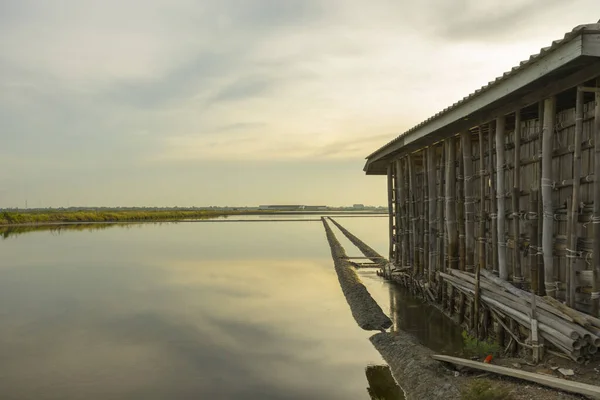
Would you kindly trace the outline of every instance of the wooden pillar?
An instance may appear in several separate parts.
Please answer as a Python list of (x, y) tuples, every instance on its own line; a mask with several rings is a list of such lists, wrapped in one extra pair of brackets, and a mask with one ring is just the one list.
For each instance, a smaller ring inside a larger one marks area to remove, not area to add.
[(528, 232), (529, 236), (529, 264), (531, 279), (531, 288), (534, 293), (540, 295), (538, 268), (538, 220), (541, 216), (534, 217), (538, 212), (538, 191), (537, 187), (532, 187), (530, 191), (529, 216), (528, 220), (529, 228)]
[[(479, 225), (479, 260), (476, 269), (476, 282), (474, 298), (474, 314), (477, 319), (479, 318), (480, 309), (479, 288), (480, 269), (485, 268), (486, 260), (486, 254), (485, 250), (486, 246), (486, 234), (485, 204), (486, 182), (487, 179), (485, 171), (484, 138), (483, 130), (480, 125), (478, 129), (479, 149), (480, 203), (480, 207), (479, 214), (480, 218)], [(475, 322), (475, 329), (476, 337), (479, 337), (479, 323)]]
[[(466, 261), (465, 224), (464, 191), (464, 158), (459, 156), (458, 161), (459, 178), (457, 182), (458, 183), (456, 207), (457, 217), (457, 223), (459, 242), (459, 270), (464, 271), (465, 269)], [(462, 144), (458, 153), (458, 154), (462, 153)]]
[(465, 131), (461, 133), (461, 142), (463, 158), (464, 192), (465, 237), (465, 242), (466, 252), (465, 267), (466, 271), (473, 272), (474, 268), (475, 238), (474, 231), (475, 227), (474, 223), (475, 209), (475, 200), (473, 194), (473, 183), (474, 175), (473, 170), (472, 147), (472, 135), (470, 131)]
[(553, 137), (555, 122), (555, 97), (550, 97), (544, 101), (544, 113), (542, 139), (542, 173), (541, 184), (543, 211), (542, 249), (544, 261), (544, 283), (546, 294), (552, 297), (556, 297), (556, 281), (554, 276), (553, 249), (554, 212), (552, 198), (552, 188), (553, 184), (552, 175), (552, 163)]
[(520, 195), (521, 191), (520, 187), (521, 153), (521, 110), (517, 110), (515, 113), (515, 126), (514, 135), (513, 180), (512, 201), (513, 235), (514, 240), (513, 259), (513, 282), (520, 286), (522, 285), (524, 276), (521, 264), (520, 248)]
[(542, 296), (546, 295), (544, 283), (545, 275), (544, 261), (542, 249), (543, 215), (543, 204), (541, 192), (542, 151), (542, 135), (544, 116), (544, 101), (540, 101), (538, 105), (538, 117), (540, 137), (538, 141), (538, 155), (539, 161), (535, 165), (536, 170), (535, 174), (536, 180), (536, 190), (538, 190), (537, 225), (537, 231), (538, 235), (537, 240), (538, 245), (537, 252), (537, 274), (536, 278), (538, 281), (538, 287), (539, 295)]
[(420, 254), (419, 259), (419, 275), (425, 278), (427, 277), (428, 259), (429, 254), (428, 249), (429, 244), (428, 243), (429, 238), (428, 233), (428, 215), (427, 208), (428, 204), (427, 187), (427, 179), (428, 179), (426, 167), (426, 161), (427, 153), (425, 148), (421, 152), (421, 179), (417, 180), (420, 182), (419, 195), (419, 201), (417, 202), (418, 210), (417, 214), (418, 218), (419, 228)]
[(580, 202), (579, 198), (580, 192), (581, 164), (581, 149), (583, 126), (584, 92), (578, 89), (576, 95), (575, 126), (573, 169), (573, 181), (571, 205), (568, 221), (568, 229), (569, 233), (568, 238), (567, 254), (566, 295), (566, 302), (569, 307), (574, 308), (575, 304), (576, 274), (575, 266), (576, 266), (577, 255), (578, 225)]
[(412, 242), (410, 247), (411, 261), (411, 265), (413, 270), (413, 274), (417, 274), (417, 228), (415, 210), (416, 197), (415, 196), (415, 186), (416, 182), (415, 171), (414, 156), (409, 154), (408, 159), (409, 183), (409, 215), (411, 230), (410, 228)]
[(496, 184), (494, 180), (493, 148), (494, 138), (494, 123), (489, 123), (488, 142), (488, 155), (489, 185), (490, 212), (492, 244), (491, 248), (492, 250), (492, 270), (496, 275), (498, 272), (498, 249), (497, 244), (498, 240), (497, 221), (496, 193), (495, 186)]
[(498, 263), (499, 277), (504, 280), (508, 280), (508, 270), (506, 260), (505, 218), (506, 217), (505, 198), (506, 193), (504, 180), (505, 158), (505, 116), (496, 118), (496, 130), (495, 134), (496, 142), (496, 154), (497, 208), (497, 233)]
[[(593, 315), (598, 316), (600, 289), (600, 91), (595, 92), (595, 116), (593, 133), (594, 143), (595, 162), (594, 167), (594, 192), (593, 205), (593, 230), (594, 234), (593, 253), (593, 285), (591, 298)], [(600, 86), (600, 78), (598, 78), (597, 86)]]
[(393, 241), (394, 237), (394, 224), (393, 201), (393, 172), (392, 163), (389, 163), (387, 169), (387, 176), (388, 198), (388, 202), (389, 224), (389, 260), (392, 261), (394, 256), (394, 245)]
[[(445, 254), (446, 231), (444, 227), (445, 223), (445, 199), (444, 195), (445, 191), (445, 167), (445, 149), (446, 143), (444, 140), (441, 147), (441, 153), (438, 159), (438, 165), (439, 167), (437, 173), (439, 184), (437, 203), (437, 227), (438, 235), (437, 242), (438, 262), (439, 270), (446, 273)], [(443, 279), (440, 275), (438, 283), (438, 295), (443, 308), (446, 300), (446, 292)]]
[(435, 248), (437, 235), (436, 228), (436, 214), (437, 198), (435, 172), (435, 158), (436, 150), (434, 146), (429, 146), (427, 150), (428, 196), (429, 205), (428, 212), (429, 234), (429, 249), (428, 272), (428, 279), (430, 284), (434, 281), (435, 275)]
[(400, 209), (402, 229), (401, 234), (401, 266), (406, 266), (409, 264), (408, 247), (409, 249), (408, 237), (409, 225), (408, 225), (406, 201), (407, 196), (406, 189), (405, 180), (406, 172), (405, 159), (398, 160), (399, 171), (399, 193), (400, 195), (398, 201), (400, 204)]
[(458, 242), (456, 214), (455, 202), (456, 198), (456, 162), (455, 141), (454, 137), (447, 139), (446, 185), (445, 189), (446, 205), (446, 226), (448, 233), (448, 245), (447, 256), (450, 262), (450, 268), (457, 269), (457, 256), (456, 251), (458, 247)]
[(395, 209), (395, 226), (396, 226), (394, 239), (396, 244), (395, 257), (394, 261), (396, 266), (402, 266), (402, 258), (403, 252), (402, 243), (402, 239), (404, 227), (402, 223), (402, 204), (401, 200), (403, 195), (402, 190), (402, 171), (400, 159), (394, 160), (395, 170)]

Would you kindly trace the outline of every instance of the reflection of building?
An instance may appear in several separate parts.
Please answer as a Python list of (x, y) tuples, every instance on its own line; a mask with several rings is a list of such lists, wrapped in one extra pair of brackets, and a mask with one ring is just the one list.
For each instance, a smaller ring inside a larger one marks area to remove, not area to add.
[(365, 370), (366, 375), (369, 386), (367, 390), (372, 400), (399, 400), (404, 399), (403, 392), (397, 384), (392, 375), (390, 369), (387, 365), (381, 365), (379, 366), (368, 366)]

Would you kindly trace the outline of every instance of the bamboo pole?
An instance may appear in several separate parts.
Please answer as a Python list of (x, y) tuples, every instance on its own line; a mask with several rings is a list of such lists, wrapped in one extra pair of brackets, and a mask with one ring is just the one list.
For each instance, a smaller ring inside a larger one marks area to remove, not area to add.
[(539, 125), (538, 129), (539, 133), (538, 148), (538, 161), (535, 165), (535, 178), (536, 176), (535, 184), (540, 193), (537, 198), (538, 199), (537, 216), (537, 231), (538, 235), (537, 240), (538, 245), (537, 258), (537, 274), (536, 278), (538, 281), (538, 288), (540, 295), (546, 295), (544, 283), (545, 272), (542, 248), (543, 216), (543, 204), (541, 192), (542, 151), (542, 136), (544, 116), (544, 102), (543, 100), (538, 103), (538, 121)]
[(576, 278), (576, 259), (574, 256), (577, 250), (578, 228), (578, 220), (580, 204), (579, 198), (580, 194), (581, 162), (581, 147), (583, 128), (584, 93), (578, 88), (576, 96), (575, 125), (574, 151), (573, 166), (573, 179), (572, 196), (569, 225), (569, 244), (567, 252), (572, 256), (568, 259), (567, 270), (567, 291), (566, 300), (569, 307), (574, 308), (575, 304)]
[(492, 269), (494, 273), (498, 273), (498, 249), (497, 244), (498, 240), (497, 221), (496, 194), (494, 178), (493, 153), (493, 139), (494, 129), (493, 131), (494, 123), (489, 123), (488, 140), (488, 161), (489, 179), (490, 217), (491, 221), (492, 251)]
[(415, 211), (415, 205), (416, 201), (415, 194), (415, 186), (416, 180), (415, 173), (414, 156), (409, 154), (408, 159), (409, 183), (409, 215), (411, 230), (411, 237), (412, 241), (410, 249), (411, 259), (411, 266), (413, 270), (413, 275), (417, 274), (417, 253), (416, 249), (417, 245), (417, 231)]
[[(482, 127), (478, 126), (478, 135), (479, 141), (478, 145), (479, 149), (479, 158), (480, 204), (479, 242), (479, 261), (476, 267), (476, 280), (474, 304), (474, 314), (477, 319), (479, 319), (480, 310), (479, 287), (480, 270), (486, 265), (485, 244), (485, 234), (486, 230), (485, 213), (485, 191), (486, 183), (484, 159), (484, 136)], [(479, 323), (475, 322), (475, 331), (476, 337), (479, 337)]]
[(428, 213), (429, 205), (429, 175), (427, 172), (427, 168), (428, 162), (427, 158), (429, 154), (426, 148), (421, 152), (423, 155), (423, 160), (422, 164), (423, 178), (421, 181), (421, 214), (423, 217), (421, 220), (421, 243), (423, 243), (423, 257), (421, 257), (421, 275), (429, 281), (429, 211)]
[(455, 156), (456, 155), (454, 138), (449, 138), (447, 145), (446, 180), (445, 193), (446, 199), (446, 226), (448, 233), (448, 249), (447, 254), (450, 264), (450, 268), (457, 268), (457, 256), (456, 252), (458, 245), (457, 227), (455, 202), (456, 200), (456, 169), (455, 165), (456, 161)]
[[(593, 230), (594, 234), (593, 255), (593, 284), (591, 297), (592, 305), (592, 312), (594, 316), (598, 316), (600, 292), (600, 179), (594, 181), (593, 213)], [(595, 116), (593, 133), (594, 141), (594, 150), (595, 156), (594, 171), (595, 177), (600, 177), (600, 91), (595, 91)], [(597, 81), (597, 86), (600, 86), (600, 77)]]
[(520, 175), (521, 169), (520, 164), (521, 142), (521, 111), (517, 110), (515, 113), (514, 149), (513, 166), (513, 180), (512, 203), (513, 229), (514, 244), (513, 255), (513, 281), (520, 286), (523, 282), (523, 276), (524, 276), (521, 264), (520, 249)]
[(496, 118), (496, 130), (495, 134), (496, 142), (496, 168), (497, 194), (496, 198), (497, 204), (497, 231), (498, 261), (499, 277), (504, 280), (508, 280), (508, 270), (506, 260), (505, 218), (505, 185), (504, 179), (505, 157), (505, 116)]
[(433, 146), (429, 146), (427, 150), (428, 190), (428, 195), (429, 205), (428, 212), (429, 234), (429, 250), (428, 273), (428, 278), (430, 285), (434, 281), (435, 275), (435, 243), (437, 234), (435, 221), (436, 217), (436, 202), (437, 198), (435, 176), (435, 149)]
[(554, 212), (552, 198), (552, 188), (553, 184), (552, 175), (552, 157), (553, 137), (555, 122), (555, 97), (549, 97), (544, 102), (544, 112), (542, 140), (542, 172), (541, 185), (543, 208), (542, 250), (544, 261), (544, 283), (546, 294), (552, 297), (556, 297), (556, 281), (554, 276), (553, 253), (553, 248)]
[[(446, 232), (444, 228), (445, 220), (445, 214), (444, 203), (445, 199), (444, 195), (445, 191), (444, 187), (445, 183), (444, 177), (445, 171), (444, 167), (445, 163), (445, 140), (441, 147), (441, 153), (438, 162), (439, 167), (438, 172), (438, 179), (439, 183), (437, 209), (438, 220), (437, 227), (438, 232), (437, 247), (439, 271), (446, 271), (445, 258), (445, 250)], [(438, 287), (438, 295), (441, 301), (442, 307), (444, 306), (446, 299), (446, 292), (444, 289), (443, 279), (440, 277)]]
[[(466, 260), (466, 234), (465, 230), (466, 226), (465, 220), (464, 191), (464, 157), (458, 157), (458, 168), (459, 174), (456, 206), (458, 235), (459, 239), (459, 269), (463, 271), (465, 270)], [(464, 151), (461, 143), (459, 154)]]
[(409, 226), (407, 218), (407, 212), (406, 201), (407, 197), (406, 184), (406, 159), (402, 159), (397, 163), (401, 166), (400, 170), (399, 191), (401, 194), (398, 200), (400, 203), (401, 218), (402, 224), (402, 267), (405, 267), (409, 265), (409, 256), (408, 252), (409, 246)]
[(473, 192), (473, 181), (474, 175), (473, 171), (472, 150), (472, 135), (468, 130), (461, 134), (464, 174), (464, 204), (465, 226), (465, 244), (466, 250), (465, 271), (474, 271), (475, 236), (474, 233), (474, 222), (475, 208)]
[(392, 261), (394, 257), (394, 225), (393, 202), (393, 176), (392, 163), (388, 164), (387, 173), (388, 199), (389, 226), (389, 260)]
[(396, 226), (395, 235), (396, 250), (395, 255), (395, 262), (399, 267), (403, 266), (403, 260), (402, 258), (403, 254), (402, 237), (404, 228), (402, 218), (402, 205), (401, 200), (403, 195), (402, 190), (403, 188), (401, 184), (402, 178), (401, 174), (402, 170), (400, 158), (394, 161), (395, 167), (395, 205), (396, 215), (395, 222)]

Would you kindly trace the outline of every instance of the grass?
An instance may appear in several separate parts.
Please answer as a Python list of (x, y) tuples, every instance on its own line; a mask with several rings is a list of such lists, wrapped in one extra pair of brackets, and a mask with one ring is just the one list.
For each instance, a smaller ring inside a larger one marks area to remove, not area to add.
[(207, 219), (230, 215), (237, 215), (242, 213), (237, 211), (197, 210), (188, 211), (184, 210), (167, 210), (163, 211), (159, 210), (146, 211), (138, 210), (114, 211), (59, 211), (43, 210), (45, 211), (23, 212), (4, 212), (0, 213), (0, 225), (48, 224), (63, 223), (110, 222), (128, 222), (151, 221), (175, 221), (189, 219)]
[(506, 389), (496, 386), (494, 386), (489, 382), (481, 380), (475, 380), (461, 391), (461, 400), (512, 400), (513, 396)]
[(463, 331), (462, 334), (464, 345), (464, 351), (470, 355), (484, 357), (491, 354), (491, 355), (496, 356), (500, 354), (501, 348), (499, 344), (491, 339), (484, 340), (480, 340), (475, 337), (471, 336), (467, 331)]

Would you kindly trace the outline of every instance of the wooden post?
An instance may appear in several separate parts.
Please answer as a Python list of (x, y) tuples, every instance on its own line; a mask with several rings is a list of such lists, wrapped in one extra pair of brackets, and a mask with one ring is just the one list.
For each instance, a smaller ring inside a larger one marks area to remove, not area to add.
[(506, 260), (505, 218), (505, 195), (506, 193), (504, 181), (505, 157), (505, 116), (496, 118), (496, 131), (495, 135), (496, 141), (496, 155), (497, 207), (497, 236), (498, 258), (499, 277), (504, 280), (508, 280), (508, 270)]
[(417, 271), (417, 253), (416, 249), (417, 245), (417, 229), (415, 211), (415, 205), (416, 201), (415, 192), (415, 186), (416, 180), (415, 173), (414, 156), (409, 154), (408, 159), (409, 183), (409, 214), (411, 230), (411, 235), (412, 243), (410, 248), (411, 258), (411, 264), (413, 271), (413, 275), (416, 275)]
[(567, 270), (566, 279), (567, 285), (566, 298), (566, 302), (569, 307), (574, 308), (575, 304), (576, 276), (576, 269), (578, 229), (579, 204), (581, 169), (581, 148), (583, 128), (584, 93), (578, 88), (576, 96), (575, 125), (574, 150), (573, 167), (573, 181), (571, 207), (568, 222), (568, 230), (570, 234), (568, 238), (567, 256), (569, 257), (567, 261)]
[(421, 179), (421, 214), (424, 218), (421, 218), (421, 233), (424, 235), (420, 238), (423, 245), (423, 254), (421, 258), (421, 275), (429, 281), (429, 214), (428, 210), (429, 206), (429, 174), (427, 173), (428, 157), (429, 153), (427, 149), (423, 149), (421, 153), (423, 156), (422, 163), (423, 179)]
[[(598, 316), (600, 289), (600, 91), (595, 92), (595, 116), (593, 133), (594, 141), (594, 151), (595, 155), (594, 172), (595, 180), (594, 178), (593, 217), (593, 230), (594, 234), (593, 253), (593, 284), (591, 297), (592, 303), (592, 311), (594, 316)], [(597, 86), (600, 86), (600, 79), (598, 77)]]
[(406, 183), (406, 159), (401, 159), (397, 162), (400, 167), (399, 193), (401, 194), (398, 200), (400, 204), (402, 227), (402, 234), (401, 232), (402, 240), (402, 267), (409, 265), (409, 257), (408, 253), (409, 245), (409, 237), (408, 235), (409, 227), (407, 215), (406, 198), (407, 200)]
[[(464, 158), (459, 156), (458, 163), (459, 178), (458, 185), (456, 206), (459, 242), (459, 268), (461, 271), (465, 271), (466, 259), (466, 244), (465, 240), (466, 236), (465, 229), (466, 224), (465, 219), (464, 192)], [(463, 152), (462, 145), (461, 145), (459, 153)]]
[[(485, 246), (486, 233), (485, 208), (486, 178), (484, 156), (484, 136), (482, 127), (480, 125), (478, 129), (479, 145), (479, 165), (480, 187), (480, 202), (479, 241), (479, 261), (476, 267), (476, 280), (474, 300), (474, 315), (478, 320), (480, 312), (479, 285), (480, 269), (484, 267), (486, 263)], [(475, 322), (475, 333), (477, 338), (480, 338), (479, 323)]]
[(472, 154), (472, 135), (470, 131), (461, 132), (462, 152), (463, 156), (464, 178), (464, 204), (465, 226), (465, 238), (466, 254), (465, 267), (466, 271), (473, 272), (474, 268), (475, 238), (474, 232), (475, 200), (473, 194), (473, 182), (474, 176)]
[(536, 306), (536, 298), (535, 293), (532, 297), (531, 306), (531, 341), (533, 352), (533, 359), (534, 363), (538, 363), (541, 359), (540, 349), (539, 345), (538, 328)]
[(394, 224), (393, 201), (393, 177), (392, 164), (390, 163), (387, 168), (387, 174), (388, 196), (388, 202), (389, 224), (389, 259), (391, 263), (394, 257), (394, 245), (393, 241), (394, 235)]
[(489, 179), (490, 217), (491, 221), (492, 251), (492, 270), (496, 275), (498, 272), (498, 248), (497, 246), (498, 240), (497, 221), (496, 194), (494, 176), (493, 151), (494, 123), (489, 123), (488, 142), (488, 161)]
[(402, 169), (400, 159), (394, 161), (395, 167), (395, 208), (396, 212), (395, 221), (396, 226), (394, 239), (396, 244), (395, 259), (395, 263), (398, 267), (403, 265), (402, 255), (403, 257), (402, 239), (404, 227), (402, 222), (402, 204), (401, 200), (403, 195), (402, 190)]
[(546, 294), (551, 297), (556, 298), (556, 281), (554, 276), (553, 255), (553, 244), (554, 212), (552, 198), (552, 189), (553, 185), (552, 174), (552, 161), (553, 137), (555, 122), (555, 97), (550, 97), (544, 101), (544, 113), (542, 139), (542, 170), (541, 185), (543, 209), (543, 218), (542, 249), (544, 261), (544, 283)]
[(537, 240), (538, 245), (537, 252), (537, 274), (536, 278), (538, 281), (538, 287), (539, 295), (544, 296), (546, 295), (544, 283), (545, 275), (543, 252), (541, 251), (543, 230), (543, 204), (541, 192), (541, 181), (542, 159), (542, 140), (541, 136), (543, 128), (544, 114), (544, 101), (540, 101), (538, 104), (538, 115), (540, 138), (538, 142), (539, 149), (538, 150), (538, 155), (539, 161), (535, 165), (536, 188), (539, 192), (537, 197), (538, 201), (537, 213), (537, 231), (538, 235)]
[(521, 264), (520, 247), (520, 191), (520, 173), (521, 167), (520, 163), (521, 159), (521, 111), (517, 110), (515, 113), (514, 149), (514, 158), (512, 202), (513, 234), (514, 239), (513, 260), (513, 282), (520, 286), (522, 285), (524, 276)]
[(429, 235), (429, 250), (428, 273), (428, 278), (430, 285), (434, 281), (435, 275), (435, 245), (437, 234), (435, 221), (436, 217), (437, 195), (436, 191), (435, 168), (435, 147), (429, 146), (427, 150), (428, 191), (429, 208), (428, 209)]
[[(445, 172), (444, 168), (445, 162), (445, 149), (446, 143), (444, 140), (441, 147), (441, 153), (438, 159), (438, 164), (439, 168), (437, 172), (439, 184), (437, 204), (437, 214), (438, 218), (437, 227), (438, 235), (437, 242), (438, 262), (439, 270), (446, 273), (445, 256), (445, 250), (446, 232), (444, 228), (445, 220), (444, 204), (445, 200), (444, 195), (445, 191), (444, 186), (444, 178)], [(443, 278), (440, 275), (438, 283), (438, 294), (443, 308), (446, 300), (446, 292), (444, 286)]]
[(446, 225), (448, 233), (448, 247), (447, 254), (450, 264), (450, 268), (457, 269), (457, 256), (456, 252), (458, 245), (457, 227), (455, 202), (456, 198), (456, 163), (455, 154), (456, 156), (454, 137), (447, 139), (446, 186), (445, 185), (446, 206)]
[(536, 294), (540, 294), (538, 283), (539, 283), (538, 274), (538, 219), (541, 216), (533, 217), (537, 215), (538, 207), (538, 190), (532, 187), (530, 191), (529, 216), (528, 220), (529, 228), (529, 264), (531, 280), (531, 285), (532, 291)]

